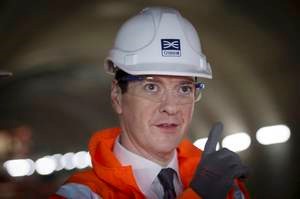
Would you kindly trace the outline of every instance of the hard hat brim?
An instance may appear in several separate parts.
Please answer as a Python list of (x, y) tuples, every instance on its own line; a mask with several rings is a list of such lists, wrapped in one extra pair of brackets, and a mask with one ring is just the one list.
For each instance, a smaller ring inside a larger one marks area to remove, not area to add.
[[(114, 64), (115, 66), (121, 69), (127, 73), (133, 75), (158, 75), (179, 76), (200, 77), (205, 78), (212, 79), (212, 75), (209, 63), (206, 63), (205, 69), (204, 67), (202, 71), (199, 66), (197, 67), (190, 65), (175, 63), (145, 63), (141, 63), (137, 65), (126, 65), (115, 63)], [(112, 66), (106, 65), (106, 68), (109, 73), (113, 74), (114, 69), (112, 68), (107, 68), (109, 67), (114, 67)], [(194, 69), (197, 68), (196, 70)]]

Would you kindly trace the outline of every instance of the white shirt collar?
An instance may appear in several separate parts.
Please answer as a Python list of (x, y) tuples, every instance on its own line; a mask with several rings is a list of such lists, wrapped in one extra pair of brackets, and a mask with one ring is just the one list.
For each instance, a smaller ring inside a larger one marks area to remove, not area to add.
[(162, 168), (171, 168), (175, 170), (180, 181), (177, 157), (177, 151), (175, 150), (174, 154), (171, 161), (170, 162), (166, 167), (163, 167), (156, 163), (136, 154), (128, 150), (120, 144), (119, 140), (119, 136), (115, 142), (114, 146), (113, 151), (117, 158), (123, 166), (131, 165), (133, 170), (134, 175), (138, 185), (142, 192), (146, 195), (151, 191), (151, 186), (157, 176)]

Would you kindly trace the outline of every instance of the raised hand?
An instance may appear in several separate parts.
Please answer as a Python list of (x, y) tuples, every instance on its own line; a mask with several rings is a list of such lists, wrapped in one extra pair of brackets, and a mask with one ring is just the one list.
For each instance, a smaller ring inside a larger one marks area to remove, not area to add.
[(202, 158), (196, 170), (194, 177), (191, 182), (190, 187), (204, 199), (225, 199), (229, 190), (234, 184), (234, 179), (242, 177), (247, 176), (248, 172), (248, 167), (244, 166), (241, 161), (237, 154), (225, 148), (223, 148), (216, 152), (216, 147), (221, 135), (223, 128), (222, 123), (216, 123), (212, 128), (210, 132), (204, 149)]

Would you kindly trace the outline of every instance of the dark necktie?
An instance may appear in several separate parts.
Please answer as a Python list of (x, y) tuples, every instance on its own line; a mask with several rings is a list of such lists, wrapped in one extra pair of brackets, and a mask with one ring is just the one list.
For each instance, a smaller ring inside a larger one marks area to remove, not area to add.
[(173, 178), (175, 171), (171, 168), (164, 168), (166, 169), (162, 169), (158, 175), (158, 178), (162, 186), (164, 191), (164, 195), (163, 199), (174, 199), (176, 198), (176, 194), (175, 189), (173, 183)]

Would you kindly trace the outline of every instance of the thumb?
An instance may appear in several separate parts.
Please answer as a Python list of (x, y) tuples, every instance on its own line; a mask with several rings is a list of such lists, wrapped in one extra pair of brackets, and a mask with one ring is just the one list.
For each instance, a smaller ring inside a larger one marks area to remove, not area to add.
[(209, 134), (208, 139), (205, 145), (203, 155), (206, 156), (206, 155), (211, 153), (215, 151), (216, 151), (216, 147), (221, 135), (223, 128), (223, 124), (220, 122), (216, 122), (211, 129)]

